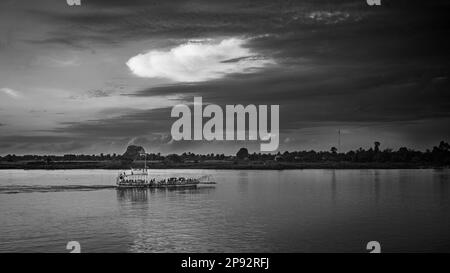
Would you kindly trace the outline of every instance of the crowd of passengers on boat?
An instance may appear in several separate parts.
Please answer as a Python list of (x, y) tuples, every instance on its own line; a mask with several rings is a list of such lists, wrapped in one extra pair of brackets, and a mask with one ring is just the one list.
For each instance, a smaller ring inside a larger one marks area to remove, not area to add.
[(190, 178), (178, 177), (174, 177), (157, 181), (153, 178), (149, 180), (143, 179), (128, 179), (124, 176), (121, 175), (119, 178), (120, 180), (120, 184), (133, 185), (139, 186), (140, 185), (180, 185), (197, 183), (198, 182), (196, 179)]

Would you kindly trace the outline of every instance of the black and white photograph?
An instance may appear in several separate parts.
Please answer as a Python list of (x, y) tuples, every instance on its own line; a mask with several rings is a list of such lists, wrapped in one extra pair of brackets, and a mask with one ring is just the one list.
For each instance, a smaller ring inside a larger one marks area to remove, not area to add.
[[(269, 254), (294, 253), (406, 253), (450, 253), (450, 2), (445, 0), (99, 0), (0, 0), (0, 253), (83, 253), (125, 253), (182, 254), (187, 258), (172, 260), (176, 270), (214, 270), (247, 266), (262, 272), (275, 265)], [(221, 260), (197, 259), (201, 253), (235, 253)]]

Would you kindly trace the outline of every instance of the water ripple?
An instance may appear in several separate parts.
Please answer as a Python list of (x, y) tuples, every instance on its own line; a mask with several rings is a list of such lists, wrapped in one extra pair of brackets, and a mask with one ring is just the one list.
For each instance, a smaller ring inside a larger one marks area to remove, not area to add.
[(0, 194), (14, 194), (21, 193), (44, 192), (51, 192), (72, 191), (91, 191), (107, 189), (113, 189), (117, 187), (110, 185), (4, 185), (0, 187)]

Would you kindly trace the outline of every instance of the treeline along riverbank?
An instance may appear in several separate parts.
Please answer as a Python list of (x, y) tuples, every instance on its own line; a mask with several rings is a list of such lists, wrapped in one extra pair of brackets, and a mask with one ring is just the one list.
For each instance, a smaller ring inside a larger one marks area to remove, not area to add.
[(442, 140), (439, 145), (425, 151), (417, 151), (404, 147), (397, 150), (388, 149), (380, 150), (380, 142), (375, 142), (373, 147), (366, 150), (361, 148), (355, 151), (339, 153), (334, 146), (328, 151), (298, 151), (273, 154), (249, 153), (246, 148), (241, 148), (235, 155), (211, 154), (206, 155), (190, 153), (164, 155), (152, 153), (146, 153), (143, 147), (133, 145), (128, 147), (125, 153), (121, 155), (113, 154), (85, 155), (66, 154), (61, 156), (51, 155), (12, 155), (0, 156), (0, 169), (118, 169), (141, 168), (147, 163), (148, 168), (161, 169), (267, 169), (385, 169), (436, 168), (448, 168), (450, 164), (450, 145)]

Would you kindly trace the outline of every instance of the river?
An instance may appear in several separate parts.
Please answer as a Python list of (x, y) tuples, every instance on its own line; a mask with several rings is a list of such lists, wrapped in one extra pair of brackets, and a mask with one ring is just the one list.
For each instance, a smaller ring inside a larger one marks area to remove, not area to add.
[(197, 176), (210, 175), (217, 184), (200, 186), (196, 189), (181, 189), (177, 190), (155, 189), (150, 190), (135, 189), (121, 190), (113, 188), (117, 171), (103, 170), (59, 170), (55, 171), (37, 170), (0, 170), (0, 252), (70, 252), (65, 247), (68, 241), (78, 241), (82, 252), (368, 252), (365, 245), (370, 241), (379, 241), (382, 252), (450, 252), (450, 170), (285, 170), (281, 171), (213, 170), (150, 170), (157, 176)]

